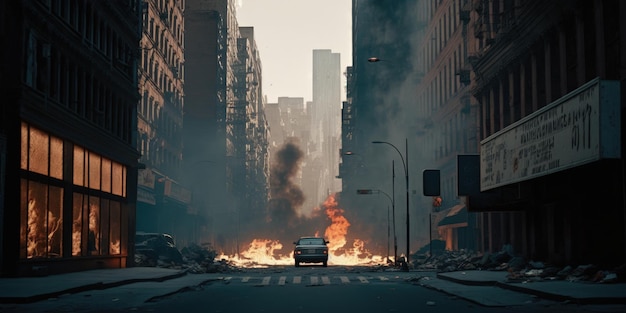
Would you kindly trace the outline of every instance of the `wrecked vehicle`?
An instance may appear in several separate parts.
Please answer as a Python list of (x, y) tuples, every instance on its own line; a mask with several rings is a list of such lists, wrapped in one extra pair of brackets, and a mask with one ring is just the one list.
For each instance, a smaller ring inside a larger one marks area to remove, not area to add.
[(135, 236), (135, 263), (139, 266), (159, 266), (165, 264), (182, 264), (183, 260), (181, 252), (177, 248), (174, 239), (171, 235), (163, 233), (157, 233), (137, 232)]

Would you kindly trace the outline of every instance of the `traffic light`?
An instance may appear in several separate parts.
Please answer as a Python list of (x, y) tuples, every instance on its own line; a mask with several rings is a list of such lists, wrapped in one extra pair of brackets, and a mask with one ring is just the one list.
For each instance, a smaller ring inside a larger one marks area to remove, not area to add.
[(423, 194), (426, 196), (440, 196), (440, 171), (438, 170), (429, 169), (423, 171)]

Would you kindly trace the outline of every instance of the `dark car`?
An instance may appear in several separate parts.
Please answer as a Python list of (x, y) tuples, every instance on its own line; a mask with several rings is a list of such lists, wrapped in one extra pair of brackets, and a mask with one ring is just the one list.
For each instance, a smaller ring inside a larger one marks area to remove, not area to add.
[(174, 239), (171, 235), (164, 233), (159, 233), (137, 232), (135, 236), (135, 258), (139, 266), (156, 266), (159, 261), (169, 263), (181, 264), (183, 260), (181, 252), (177, 248)]
[(293, 255), (294, 257), (296, 267), (300, 267), (300, 263), (322, 263), (326, 268), (328, 260), (328, 248), (327, 244), (330, 241), (326, 241), (324, 238), (318, 237), (301, 237), (298, 241), (294, 242), (295, 246)]

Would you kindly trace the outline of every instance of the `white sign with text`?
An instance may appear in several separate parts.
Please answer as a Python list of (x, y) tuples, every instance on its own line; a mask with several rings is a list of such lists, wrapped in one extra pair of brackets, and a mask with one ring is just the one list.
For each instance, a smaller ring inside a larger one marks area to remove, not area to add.
[(526, 117), (482, 141), (480, 155), (480, 181), (481, 191), (545, 175), (605, 158), (620, 158), (620, 99), (618, 82), (595, 79), (558, 100)]

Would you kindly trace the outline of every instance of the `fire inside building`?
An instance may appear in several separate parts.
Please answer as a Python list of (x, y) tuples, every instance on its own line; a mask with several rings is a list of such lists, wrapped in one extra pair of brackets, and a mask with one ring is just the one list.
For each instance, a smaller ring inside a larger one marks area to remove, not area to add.
[(2, 226), (0, 245), (2, 256), (0, 267), (2, 275), (40, 275), (107, 267), (125, 267), (132, 257), (131, 236), (134, 232), (136, 194), (134, 189), (139, 155), (135, 147), (137, 92), (137, 78), (135, 49), (140, 37), (139, 1), (101, 2), (82, 2), (77, 6), (66, 7), (43, 1), (12, 1), (1, 3), (2, 20), (0, 30), (4, 47), (12, 46), (2, 50), (2, 73), (0, 82), (3, 98), (0, 127), (0, 207)]

